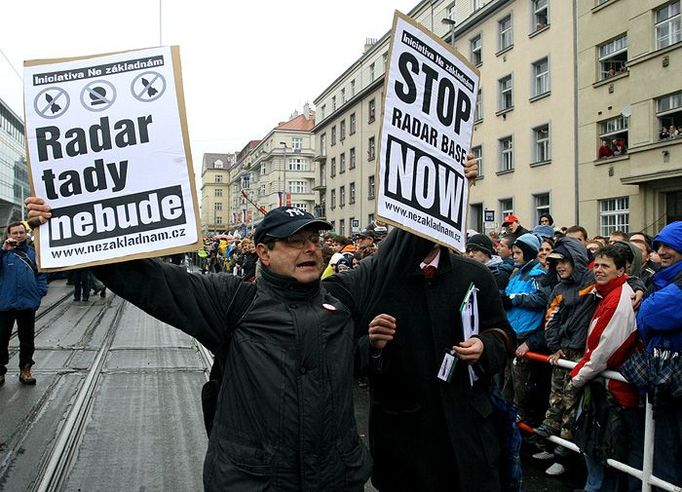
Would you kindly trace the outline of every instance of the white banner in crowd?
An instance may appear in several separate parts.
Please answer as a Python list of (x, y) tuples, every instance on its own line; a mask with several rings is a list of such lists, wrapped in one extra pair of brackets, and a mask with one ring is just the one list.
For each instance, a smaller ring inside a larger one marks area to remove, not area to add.
[(170, 254), (194, 249), (200, 240), (199, 219), (181, 82), (179, 52), (177, 47), (162, 47), (113, 54), (67, 59), (25, 61), (24, 92), (30, 175), (33, 193), (45, 199), (52, 209), (53, 218), (40, 228), (37, 241), (40, 268), (45, 271)]
[(479, 83), (479, 73), (462, 56), (436, 36), (404, 15), (396, 12), (393, 25), (389, 66), (386, 76), (384, 112), (381, 131), (379, 161), (379, 186), (377, 215), (388, 222), (462, 251), (466, 241), (466, 218), (468, 189), (462, 168), (471, 144), (474, 113)]

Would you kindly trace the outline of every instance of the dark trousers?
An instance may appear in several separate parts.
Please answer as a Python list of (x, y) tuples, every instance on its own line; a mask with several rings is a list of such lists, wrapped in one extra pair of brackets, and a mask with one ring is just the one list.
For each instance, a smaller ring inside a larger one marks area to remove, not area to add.
[(33, 366), (34, 362), (32, 358), (35, 350), (34, 342), (35, 310), (10, 310), (8, 311), (0, 311), (0, 375), (4, 375), (7, 371), (6, 367), (9, 361), (9, 343), (15, 320), (17, 324), (20, 347), (19, 365), (20, 369)]
[[(659, 478), (678, 486), (682, 486), (682, 402), (679, 398), (671, 401), (657, 409), (655, 413), (654, 474)], [(657, 488), (653, 490), (662, 490)]]
[(90, 291), (92, 290), (91, 274), (89, 269), (81, 269), (72, 271), (71, 277), (74, 283), (74, 300), (78, 301), (82, 299), (85, 301), (89, 300)]

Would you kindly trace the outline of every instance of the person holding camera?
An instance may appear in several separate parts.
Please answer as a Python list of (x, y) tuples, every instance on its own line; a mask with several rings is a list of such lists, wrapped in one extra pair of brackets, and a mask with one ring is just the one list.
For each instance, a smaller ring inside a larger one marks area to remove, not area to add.
[(35, 250), (28, 243), (27, 229), (22, 222), (8, 224), (0, 253), (0, 385), (4, 384), (9, 360), (9, 343), (14, 324), (17, 323), (20, 346), (19, 357), (19, 380), (22, 384), (33, 385), (37, 382), (30, 371), (33, 364), (35, 315), (42, 298), (47, 294), (47, 275), (38, 273), (35, 258)]

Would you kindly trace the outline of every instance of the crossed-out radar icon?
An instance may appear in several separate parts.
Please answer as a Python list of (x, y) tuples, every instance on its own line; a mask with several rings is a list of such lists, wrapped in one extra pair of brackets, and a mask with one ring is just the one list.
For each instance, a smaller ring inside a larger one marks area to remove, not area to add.
[(66, 90), (59, 87), (49, 87), (40, 91), (34, 99), (34, 107), (36, 114), (44, 118), (49, 119), (57, 118), (66, 112), (70, 103), (70, 98)]
[(133, 81), (131, 85), (131, 91), (134, 98), (142, 102), (151, 102), (161, 97), (166, 89), (166, 80), (159, 72), (149, 71), (138, 75)]

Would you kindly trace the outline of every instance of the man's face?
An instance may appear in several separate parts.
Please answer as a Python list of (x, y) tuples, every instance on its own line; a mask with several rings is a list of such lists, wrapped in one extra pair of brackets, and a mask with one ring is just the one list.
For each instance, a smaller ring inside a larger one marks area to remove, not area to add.
[(26, 239), (27, 235), (25, 227), (22, 225), (18, 225), (10, 228), (8, 233), (8, 237), (15, 240), (17, 246)]
[(505, 226), (507, 233), (515, 233), (520, 224), (516, 221), (509, 223)]
[(480, 263), (485, 264), (489, 259), (489, 258), (486, 254), (479, 250), (474, 248), (469, 248), (466, 253), (467, 256), (472, 259)]
[(562, 259), (557, 261), (556, 270), (561, 279), (568, 279), (572, 275), (574, 271), (574, 267), (572, 263), (567, 259)]
[(285, 276), (292, 277), (302, 283), (309, 283), (319, 280), (322, 270), (322, 257), (319, 242), (319, 232), (313, 228), (306, 228), (285, 239), (275, 241), (273, 249), (269, 249), (266, 245), (261, 243), (257, 245), (256, 249), (262, 264), (273, 272)]
[(676, 263), (682, 259), (682, 254), (671, 247), (660, 244), (657, 250), (658, 255), (660, 258), (660, 263), (661, 267), (667, 267), (672, 265)]
[(649, 252), (647, 249), (646, 241), (645, 237), (639, 234), (635, 234), (630, 238), (630, 242), (640, 250), (642, 254), (643, 261), (647, 261), (649, 258)]
[(364, 236), (360, 236), (357, 241), (357, 247), (360, 248), (368, 247), (372, 245), (374, 240), (370, 237)]
[(332, 245), (332, 250), (333, 248), (334, 252), (339, 252), (343, 249), (343, 245), (340, 243), (336, 241), (334, 241)]
[(504, 239), (500, 240), (498, 245), (496, 249), (498, 255), (503, 259), (508, 257), (511, 256), (512, 252), (507, 239)]
[(580, 231), (575, 231), (577, 232), (570, 232), (566, 233), (566, 237), (571, 237), (580, 240), (585, 246), (587, 240)]
[(627, 240), (626, 238), (618, 234), (611, 234), (609, 237), (609, 244), (612, 244), (618, 241), (623, 241)]

